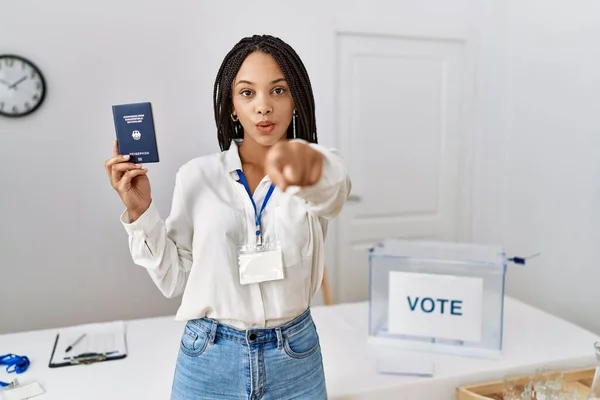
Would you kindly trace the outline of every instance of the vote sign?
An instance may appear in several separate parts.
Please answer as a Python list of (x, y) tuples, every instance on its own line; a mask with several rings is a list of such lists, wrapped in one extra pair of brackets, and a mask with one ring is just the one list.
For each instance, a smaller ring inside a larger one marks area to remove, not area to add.
[(406, 335), (475, 342), (481, 341), (482, 334), (483, 282), (482, 278), (407, 272), (391, 271), (389, 278), (388, 329), (390, 333)]

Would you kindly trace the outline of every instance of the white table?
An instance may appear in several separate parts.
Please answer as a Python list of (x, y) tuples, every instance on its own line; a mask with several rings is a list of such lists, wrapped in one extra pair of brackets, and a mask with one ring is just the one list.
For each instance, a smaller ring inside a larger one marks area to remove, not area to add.
[[(350, 399), (372, 400), (408, 399), (455, 399), (455, 386), (499, 378), (508, 373), (530, 371), (539, 364), (555, 368), (576, 368), (594, 365), (593, 342), (600, 337), (570, 323), (526, 305), (508, 297), (505, 302), (505, 356), (500, 360), (490, 360), (424, 353), (424, 357), (433, 357), (436, 375), (432, 378), (405, 377), (378, 374), (376, 369), (377, 353), (383, 350), (367, 344), (368, 303), (345, 304), (328, 307), (314, 307), (312, 311), (321, 339), (329, 398), (333, 400)], [(127, 321), (128, 358), (122, 360), (52, 369), (47, 366), (56, 333), (55, 329), (0, 335), (0, 354), (11, 353), (28, 356), (32, 363), (28, 371), (18, 376), (0, 370), (0, 380), (8, 381), (16, 377), (21, 381), (36, 379), (45, 387), (47, 393), (35, 398), (40, 400), (99, 399), (169, 399), (172, 376), (183, 326), (182, 322), (174, 322), (172, 317), (155, 318)]]

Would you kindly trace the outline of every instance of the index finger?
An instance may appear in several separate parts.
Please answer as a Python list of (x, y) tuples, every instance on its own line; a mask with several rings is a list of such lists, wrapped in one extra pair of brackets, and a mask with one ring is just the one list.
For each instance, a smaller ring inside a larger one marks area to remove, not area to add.
[(113, 143), (113, 156), (115, 156), (119, 155), (118, 150), (118, 141), (115, 139)]
[(279, 186), (284, 192), (288, 184), (286, 180), (280, 165), (276, 162), (268, 162), (265, 169), (267, 174), (275, 186)]

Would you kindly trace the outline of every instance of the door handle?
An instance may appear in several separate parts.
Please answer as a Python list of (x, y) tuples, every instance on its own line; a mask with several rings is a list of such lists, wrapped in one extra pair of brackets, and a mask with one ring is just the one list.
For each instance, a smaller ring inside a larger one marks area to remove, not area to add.
[(347, 199), (347, 201), (352, 202), (360, 202), (361, 200), (360, 196), (356, 195), (350, 195)]

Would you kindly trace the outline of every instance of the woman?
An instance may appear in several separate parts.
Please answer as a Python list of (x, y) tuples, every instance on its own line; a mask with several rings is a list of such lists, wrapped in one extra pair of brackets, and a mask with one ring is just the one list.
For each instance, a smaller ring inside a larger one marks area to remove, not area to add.
[(194, 158), (177, 171), (171, 212), (167, 220), (162, 219), (152, 201), (146, 168), (128, 162), (128, 156), (118, 155), (116, 142), (106, 168), (111, 183), (126, 207), (121, 220), (129, 236), (130, 252), (135, 263), (146, 268), (156, 285), (166, 297), (183, 296), (175, 319), (187, 321), (182, 337), (172, 387), (172, 399), (326, 399), (326, 388), (318, 335), (310, 314), (310, 303), (322, 280), (324, 264), (324, 240), (328, 221), (339, 213), (349, 194), (351, 183), (342, 160), (336, 153), (317, 144), (314, 101), (309, 77), (302, 62), (293, 49), (279, 38), (255, 35), (241, 40), (226, 56), (217, 74), (214, 89), (214, 110), (221, 153)]

